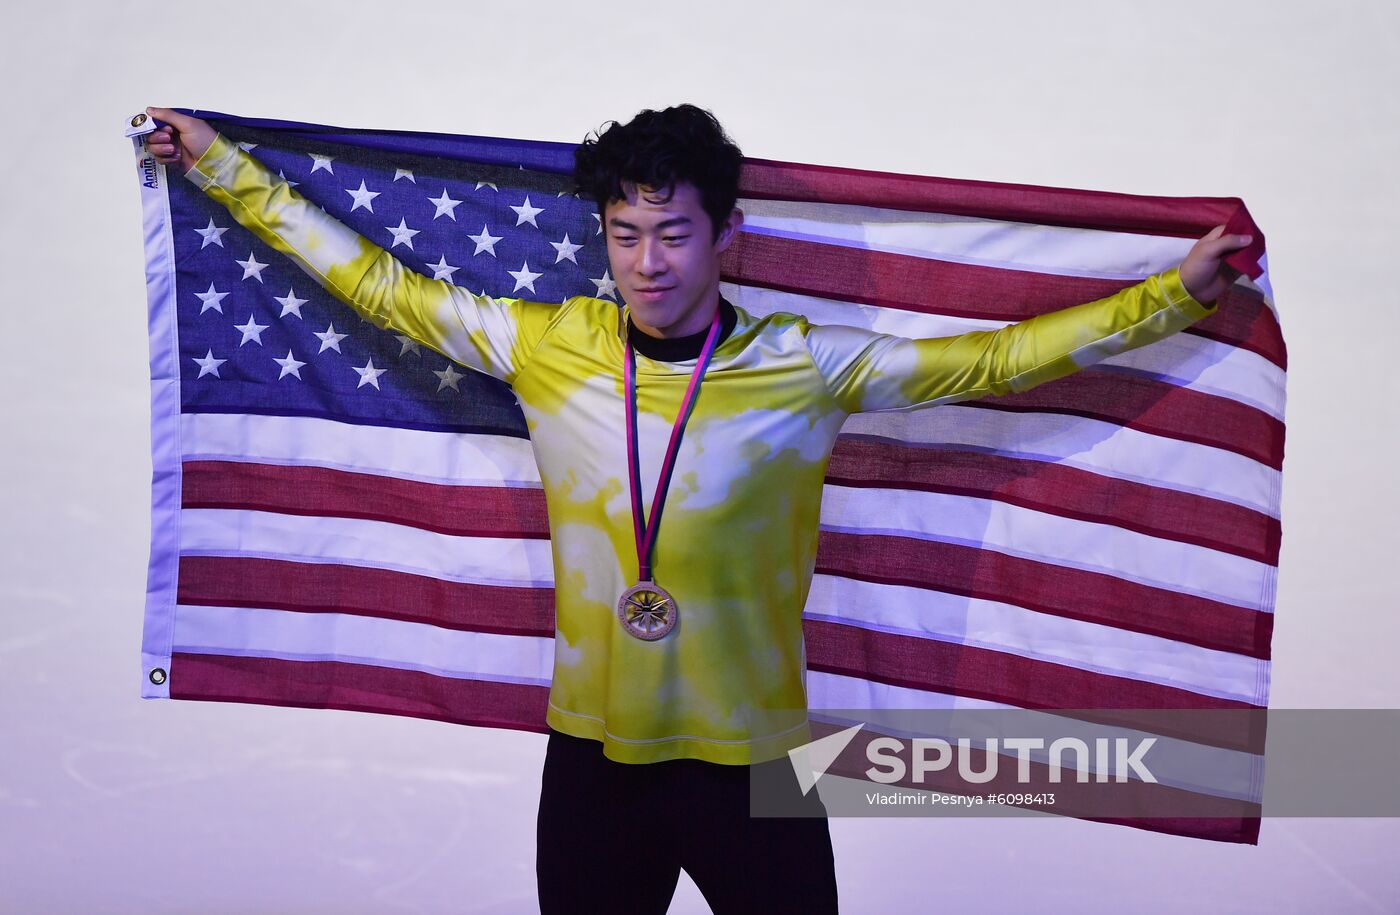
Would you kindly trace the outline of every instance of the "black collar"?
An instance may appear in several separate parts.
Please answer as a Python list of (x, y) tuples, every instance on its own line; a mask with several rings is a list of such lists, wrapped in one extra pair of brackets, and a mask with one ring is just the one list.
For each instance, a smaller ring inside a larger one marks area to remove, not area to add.
[[(645, 333), (636, 327), (628, 314), (628, 338), (635, 350), (652, 360), (670, 362), (684, 361), (699, 358), (710, 328), (686, 336), (673, 338), (658, 338)], [(721, 330), (716, 346), (726, 341), (739, 320), (734, 307), (721, 295), (720, 302)]]

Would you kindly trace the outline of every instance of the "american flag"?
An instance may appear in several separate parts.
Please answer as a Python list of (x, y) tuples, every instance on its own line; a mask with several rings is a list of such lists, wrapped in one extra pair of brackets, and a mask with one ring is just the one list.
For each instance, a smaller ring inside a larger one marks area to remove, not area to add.
[[(1181, 333), (1024, 393), (930, 408), (853, 415), (828, 465), (817, 566), (804, 620), (811, 708), (1265, 709), (1279, 544), (1286, 353), (1267, 275), (1263, 235), (1239, 199), (1155, 197), (881, 173), (749, 159), (741, 180), (744, 233), (725, 256), (723, 295), (758, 316), (779, 310), (916, 338), (987, 329), (1110, 294), (1180, 262), (1194, 241), (1218, 223), (1256, 239), (1230, 261), (1244, 272), (1212, 315)], [(523, 417), (509, 387), (359, 318), (182, 177), (154, 166), (132, 130), (145, 219), (153, 402), (153, 528), (142, 656), (142, 696), (349, 709), (544, 732), (554, 630), (548, 516)], [(487, 294), (559, 302), (578, 293), (617, 299), (595, 206), (571, 194), (572, 144), (340, 128), (185, 110), (208, 120), (317, 205), (421, 272)], [(1124, 821), (1127, 825), (1223, 841), (1257, 843), (1258, 817)], [(1257, 802), (1262, 784), (1262, 734), (1195, 736), (1245, 761), (1245, 782), (1214, 789)]]

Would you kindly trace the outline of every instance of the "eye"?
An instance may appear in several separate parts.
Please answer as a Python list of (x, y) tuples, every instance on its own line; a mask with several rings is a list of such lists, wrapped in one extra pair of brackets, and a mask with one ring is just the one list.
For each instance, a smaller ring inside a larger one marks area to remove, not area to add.
[(669, 242), (675, 242), (682, 241), (690, 237), (689, 235), (684, 235), (680, 236), (664, 236), (662, 241)]

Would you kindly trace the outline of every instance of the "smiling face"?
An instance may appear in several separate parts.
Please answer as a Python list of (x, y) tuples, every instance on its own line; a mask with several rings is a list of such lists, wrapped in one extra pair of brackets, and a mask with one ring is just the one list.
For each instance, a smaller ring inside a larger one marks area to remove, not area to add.
[(603, 215), (610, 265), (619, 290), (638, 329), (654, 337), (681, 337), (708, 329), (719, 301), (719, 255), (729, 246), (743, 221), (743, 213), (736, 207), (721, 226), (717, 239), (712, 231), (710, 219), (703, 208), (699, 189), (687, 182), (678, 183), (666, 200), (666, 190), (622, 182), (625, 198), (608, 202)]

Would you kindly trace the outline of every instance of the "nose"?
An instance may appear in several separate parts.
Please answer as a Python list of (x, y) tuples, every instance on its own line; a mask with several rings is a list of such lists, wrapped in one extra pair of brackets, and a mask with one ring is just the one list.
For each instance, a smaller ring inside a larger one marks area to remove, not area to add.
[(666, 265), (663, 248), (659, 240), (644, 237), (639, 243), (641, 247), (638, 263), (638, 269), (641, 274), (647, 277), (654, 277), (666, 272)]

